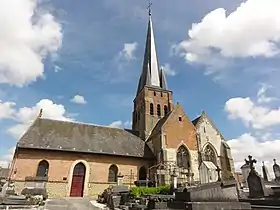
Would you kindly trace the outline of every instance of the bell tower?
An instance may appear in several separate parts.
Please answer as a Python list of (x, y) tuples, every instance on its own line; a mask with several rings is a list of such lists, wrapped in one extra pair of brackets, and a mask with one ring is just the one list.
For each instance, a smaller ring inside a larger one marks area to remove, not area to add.
[(142, 71), (141, 75), (139, 79), (138, 86), (135, 99), (134, 100), (134, 105), (132, 125), (132, 129), (139, 132), (139, 136), (144, 140), (148, 138), (158, 121), (162, 118), (166, 116), (169, 112), (173, 110), (172, 91), (168, 90), (165, 74), (163, 69), (159, 67), (159, 64), (157, 56), (156, 47), (153, 29), (150, 5), (149, 6), (149, 19), (146, 39), (146, 43), (143, 64)]

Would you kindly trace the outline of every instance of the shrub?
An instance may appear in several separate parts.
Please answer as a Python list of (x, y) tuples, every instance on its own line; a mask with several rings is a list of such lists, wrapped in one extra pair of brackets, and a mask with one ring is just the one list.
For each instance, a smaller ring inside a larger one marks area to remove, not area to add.
[(136, 197), (139, 197), (143, 195), (152, 194), (169, 194), (170, 188), (169, 186), (161, 186), (159, 187), (132, 187), (131, 190), (132, 195)]

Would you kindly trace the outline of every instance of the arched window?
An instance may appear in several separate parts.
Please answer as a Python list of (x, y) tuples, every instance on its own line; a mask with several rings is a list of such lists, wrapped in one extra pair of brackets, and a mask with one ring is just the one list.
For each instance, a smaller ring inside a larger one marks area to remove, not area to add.
[(177, 152), (177, 165), (181, 168), (187, 169), (190, 168), (190, 161), (189, 157), (190, 159), (189, 153), (186, 147), (182, 145), (183, 146), (180, 146)]
[(147, 171), (145, 167), (143, 166), (142, 166), (139, 171), (139, 180), (146, 180), (147, 178)]
[(205, 160), (208, 161), (212, 162), (216, 165), (217, 165), (216, 156), (214, 151), (212, 147), (208, 145), (207, 145), (204, 151), (205, 156)]
[(43, 160), (39, 162), (36, 175), (38, 177), (46, 177), (48, 176), (49, 164), (46, 160)]
[(150, 115), (154, 115), (154, 107), (152, 103), (150, 103)]
[(157, 115), (160, 116), (161, 116), (161, 107), (159, 103), (157, 106)]
[(168, 113), (168, 109), (167, 105), (164, 105), (164, 115), (166, 116)]
[(109, 167), (108, 182), (117, 182), (118, 168), (116, 165), (112, 165)]

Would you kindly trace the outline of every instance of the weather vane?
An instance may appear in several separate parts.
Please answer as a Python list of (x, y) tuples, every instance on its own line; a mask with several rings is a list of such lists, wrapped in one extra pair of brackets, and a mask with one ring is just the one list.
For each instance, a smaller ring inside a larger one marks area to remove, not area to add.
[(149, 0), (149, 4), (147, 8), (149, 11), (149, 16), (151, 16), (151, 10), (152, 2), (153, 1)]

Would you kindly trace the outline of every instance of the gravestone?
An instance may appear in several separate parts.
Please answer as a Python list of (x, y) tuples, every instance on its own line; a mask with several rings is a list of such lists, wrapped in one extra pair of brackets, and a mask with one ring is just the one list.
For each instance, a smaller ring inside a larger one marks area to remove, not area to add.
[(275, 176), (275, 181), (280, 182), (280, 168), (278, 164), (276, 163), (276, 159), (273, 159), (274, 162), (273, 169)]
[(218, 179), (217, 180), (218, 182), (221, 181), (221, 176), (220, 175), (221, 169), (219, 167), (218, 165), (216, 170), (218, 174)]
[(264, 161), (261, 163), (263, 163), (262, 170), (263, 173), (263, 177), (265, 181), (269, 181), (269, 175), (268, 170), (265, 164), (264, 165)]
[(205, 209), (209, 210), (224, 209), (251, 209), (250, 203), (239, 202), (235, 180), (230, 180), (226, 182), (214, 182), (203, 184), (195, 187), (187, 188), (182, 192), (175, 192), (175, 201), (170, 204), (170, 209), (186, 209), (186, 205), (188, 209)]
[(46, 188), (48, 177), (26, 177), (25, 180), (25, 187), (22, 191), (21, 194), (27, 196), (27, 197), (32, 196), (42, 196), (43, 199), (47, 199), (47, 197), (48, 197)]
[(122, 186), (123, 184), (123, 177), (124, 177), (120, 172), (117, 176), (117, 184), (118, 186)]
[(3, 185), (0, 195), (0, 206), (1, 204), (8, 205), (23, 205), (28, 204), (26, 197), (22, 195), (16, 195), (15, 190), (14, 192), (14, 187), (13, 183), (7, 182)]
[(248, 157), (250, 159), (246, 160), (245, 158), (245, 162), (249, 164), (250, 168), (250, 171), (247, 179), (249, 190), (249, 197), (252, 198), (261, 198), (268, 195), (266, 190), (265, 187), (263, 178), (259, 175), (255, 169), (254, 164), (254, 163), (258, 162), (255, 159), (254, 160), (250, 154)]

